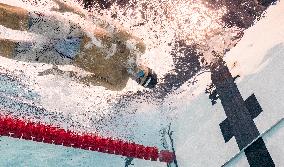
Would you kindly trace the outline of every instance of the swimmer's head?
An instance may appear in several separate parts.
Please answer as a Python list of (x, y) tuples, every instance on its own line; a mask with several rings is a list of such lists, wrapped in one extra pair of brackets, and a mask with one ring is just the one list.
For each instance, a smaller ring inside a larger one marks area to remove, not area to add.
[(139, 69), (137, 73), (136, 74), (136, 82), (146, 88), (154, 88), (157, 84), (157, 75), (154, 71), (147, 67), (142, 67), (144, 68)]

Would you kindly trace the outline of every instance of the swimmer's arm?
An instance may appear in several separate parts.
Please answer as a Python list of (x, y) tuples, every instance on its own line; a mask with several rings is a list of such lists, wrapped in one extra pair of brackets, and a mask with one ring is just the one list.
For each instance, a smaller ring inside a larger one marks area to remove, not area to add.
[(38, 73), (38, 76), (52, 75), (67, 76), (77, 81), (82, 84), (87, 85), (102, 86), (109, 90), (115, 91), (119, 91), (123, 89), (125, 87), (126, 83), (119, 83), (115, 85), (108, 82), (105, 78), (92, 74), (84, 76), (80, 76), (77, 72), (71, 71), (64, 71), (59, 69), (58, 66), (54, 65), (51, 69), (48, 69)]
[(112, 84), (107, 81), (105, 81), (107, 80), (94, 74), (90, 74), (92, 75), (88, 75), (83, 77), (76, 78), (78, 79), (80, 83), (87, 85), (101, 86), (109, 90), (114, 91), (120, 91), (124, 88), (125, 88), (126, 83), (122, 82), (123, 83)]

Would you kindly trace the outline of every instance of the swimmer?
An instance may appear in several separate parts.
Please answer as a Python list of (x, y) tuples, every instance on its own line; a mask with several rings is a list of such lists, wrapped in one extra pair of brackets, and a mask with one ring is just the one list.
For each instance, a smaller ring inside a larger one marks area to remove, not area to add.
[[(118, 91), (123, 89), (130, 78), (134, 80), (139, 84), (146, 88), (154, 88), (157, 83), (157, 76), (153, 70), (146, 66), (138, 63), (138, 59), (145, 51), (146, 47), (142, 40), (132, 35), (116, 24), (111, 31), (106, 21), (101, 21), (101, 23), (96, 25), (83, 13), (74, 7), (72, 7), (62, 1), (54, 0), (60, 7), (49, 12), (37, 11), (29, 11), (22, 8), (0, 3), (0, 25), (6, 28), (36, 35), (39, 37), (28, 40), (13, 40), (0, 37), (0, 54), (7, 58), (23, 61), (54, 64), (53, 68), (47, 70), (39, 73), (39, 76), (53, 74), (62, 74), (67, 73), (71, 76), (77, 79), (84, 84), (102, 86), (110, 90)], [(68, 65), (66, 64), (75, 66), (89, 73), (85, 76), (80, 76), (77, 72), (69, 71), (63, 71), (58, 68), (58, 65)]]

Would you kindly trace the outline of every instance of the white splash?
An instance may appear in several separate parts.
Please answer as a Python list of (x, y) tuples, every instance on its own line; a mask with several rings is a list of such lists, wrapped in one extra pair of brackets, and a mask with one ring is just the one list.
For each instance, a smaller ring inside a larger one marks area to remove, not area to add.
[[(193, 0), (165, 1), (139, 1), (135, 9), (130, 7), (125, 10), (120, 8), (115, 4), (108, 10), (106, 10), (101, 13), (95, 10), (90, 14), (86, 14), (81, 7), (81, 11), (88, 17), (85, 19), (78, 15), (70, 12), (62, 14), (52, 11), (58, 7), (53, 1), (42, 1), (35, 3), (37, 1), (30, 1), (22, 2), (19, 0), (15, 5), (23, 7), (30, 11), (35, 11), (40, 10), (62, 18), (67, 17), (73, 21), (82, 24), (85, 31), (102, 28), (106, 32), (111, 34), (120, 29), (126, 29), (132, 34), (142, 39), (146, 45), (147, 49), (145, 54), (140, 57), (141, 61), (157, 72), (159, 77), (161, 78), (175, 68), (173, 64), (173, 60), (171, 53), (174, 46), (174, 42), (178, 40), (185, 40), (188, 45), (197, 41), (205, 41), (209, 36), (214, 36), (216, 32), (220, 32), (223, 26), (220, 22), (220, 18), (225, 12), (224, 8), (215, 11), (206, 7), (201, 2)], [(115, 104), (118, 97), (131, 91), (133, 92), (142, 91), (143, 87), (139, 86), (135, 81), (130, 80), (125, 88), (119, 92), (111, 91), (99, 86), (87, 86), (80, 84), (66, 76), (55, 76), (51, 75), (42, 77), (36, 74), (52, 67), (48, 64), (19, 62), (0, 57), (1, 64), (0, 66), (13, 72), (20, 70), (24, 71), (25, 78), (24, 82), (41, 96), (40, 104), (50, 112), (59, 112), (80, 122), (85, 127), (90, 127), (94, 126), (89, 118), (92, 118), (95, 122), (103, 118), (107, 119), (107, 115), (112, 114), (112, 104)], [(68, 70), (72, 70), (84, 75), (84, 71), (73, 66), (59, 66), (60, 69)], [(92, 34), (88, 34), (92, 41), (89, 45), (101, 46), (101, 42), (94, 38)], [(65, 1), (71, 6), (75, 6), (80, 8), (80, 6), (71, 1)], [(134, 47), (135, 44), (129, 41), (127, 47)], [(114, 13), (118, 16), (115, 19), (111, 17)], [(185, 85), (182, 89), (191, 89)], [(142, 26), (137, 26), (140, 22)]]

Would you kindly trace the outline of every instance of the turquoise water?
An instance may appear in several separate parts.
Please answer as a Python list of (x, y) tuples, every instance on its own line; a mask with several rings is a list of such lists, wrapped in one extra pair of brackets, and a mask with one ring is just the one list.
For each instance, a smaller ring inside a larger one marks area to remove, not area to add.
[[(0, 157), (0, 167), (125, 167), (125, 157), (115, 155), (107, 154), (84, 150), (54, 145), (24, 140), (7, 137), (0, 137), (0, 148), (1, 152)], [(148, 161), (135, 159), (133, 162), (135, 165), (135, 167), (163, 167), (166, 165), (165, 163)]]
[(77, 149), (72, 148), (68, 148), (61, 146), (52, 145), (48, 144), (22, 140), (18, 139), (14, 139), (9, 137), (1, 137), (1, 142), (0, 148), (2, 152), (0, 156), (0, 166), (3, 167), (50, 167), (58, 166), (59, 167), (67, 166), (82, 167), (112, 167), (123, 166), (124, 158), (119, 156), (105, 154)]

